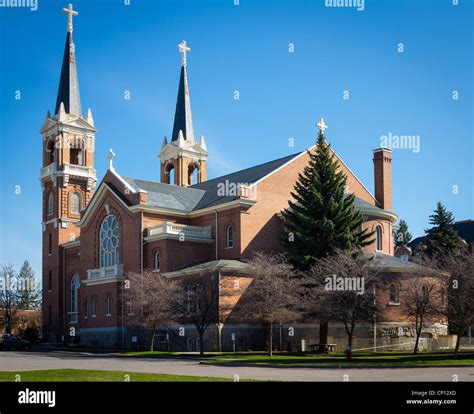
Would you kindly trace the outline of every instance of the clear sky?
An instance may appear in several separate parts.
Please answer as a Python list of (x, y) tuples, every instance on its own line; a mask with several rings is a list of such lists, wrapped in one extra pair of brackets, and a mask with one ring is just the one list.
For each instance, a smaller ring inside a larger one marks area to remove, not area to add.
[[(314, 144), (317, 120), (322, 116), (329, 127), (326, 132), (330, 144), (368, 188), (373, 191), (372, 149), (379, 147), (384, 134), (419, 136), (420, 147), (393, 150), (393, 210), (406, 220), (414, 236), (421, 236), (438, 199), (453, 212), (457, 220), (473, 218), (473, 1), (461, 0), (454, 6), (452, 0), (365, 0), (363, 12), (353, 8), (325, 7), (325, 0), (240, 0), (240, 5), (234, 5), (234, 0), (171, 1), (121, 0), (78, 0), (73, 5), (80, 15), (74, 19), (74, 36), (83, 113), (91, 106), (96, 126), (96, 170), (100, 181), (107, 167), (106, 153), (111, 146), (117, 155), (113, 164), (121, 175), (159, 181), (159, 150), (164, 135), (171, 136), (180, 66), (177, 44), (185, 38), (192, 50), (187, 58), (195, 136), (205, 135), (209, 153), (209, 178), (291, 154)], [(38, 178), (42, 160), (42, 140), (39, 132), (47, 110), (54, 111), (66, 31), (66, 15), (60, 12), (68, 1), (38, 0), (38, 9), (0, 7), (0, 219), (0, 263), (12, 262), (18, 268), (26, 258), (41, 272), (41, 191)], [(131, 100), (124, 100), (124, 91), (130, 91)], [(453, 100), (453, 91), (458, 91), (458, 100)], [(294, 139), (294, 147), (289, 147), (290, 138)], [(238, 89), (240, 100), (233, 98)]]

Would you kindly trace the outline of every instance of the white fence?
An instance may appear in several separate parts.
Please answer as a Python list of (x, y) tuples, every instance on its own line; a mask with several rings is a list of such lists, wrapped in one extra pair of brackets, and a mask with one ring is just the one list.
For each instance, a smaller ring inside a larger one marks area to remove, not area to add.
[[(352, 351), (376, 351), (380, 352), (401, 351), (412, 351), (415, 345), (415, 338), (405, 338), (401, 337), (387, 338), (378, 338), (375, 347), (373, 338), (359, 338), (355, 337), (352, 342)], [(426, 351), (436, 351), (453, 350), (456, 342), (456, 337), (451, 335), (444, 335), (437, 338), (429, 338), (423, 337), (419, 339), (418, 349)], [(336, 344), (335, 352), (343, 352), (347, 346), (347, 338), (328, 338), (328, 344)], [(462, 337), (460, 343), (460, 348), (464, 350), (474, 350), (474, 338)], [(317, 343), (317, 341), (306, 340), (307, 344)]]

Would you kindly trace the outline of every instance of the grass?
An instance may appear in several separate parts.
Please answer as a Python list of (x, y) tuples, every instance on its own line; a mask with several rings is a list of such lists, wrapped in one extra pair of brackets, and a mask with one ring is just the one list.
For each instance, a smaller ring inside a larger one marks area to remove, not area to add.
[(0, 371), (0, 382), (13, 382), (17, 380), (19, 374), (21, 382), (125, 382), (128, 374), (130, 382), (232, 382), (235, 380), (228, 378), (205, 377), (164, 374), (142, 373), (120, 371), (81, 370), (73, 369), (54, 369), (52, 370), (22, 371), (10, 372)]
[(346, 361), (345, 355), (341, 353), (329, 354), (310, 354), (288, 353), (276, 353), (271, 357), (264, 354), (250, 354), (246, 353), (228, 354), (214, 356), (210, 362), (216, 362), (230, 364), (248, 363), (255, 364), (301, 365), (308, 366), (337, 366), (341, 365), (346, 366), (412, 366), (435, 365), (439, 366), (446, 365), (457, 365), (474, 364), (474, 353), (470, 352), (460, 352), (458, 359), (454, 359), (451, 352), (421, 352), (416, 355), (408, 352), (389, 352), (383, 353), (363, 352), (353, 354), (352, 361)]
[(172, 353), (157, 351), (128, 351), (120, 354), (132, 357), (155, 358), (198, 358), (211, 363), (242, 364), (265, 364), (319, 366), (337, 366), (341, 365), (348, 366), (383, 366), (387, 365), (400, 366), (445, 365), (459, 365), (474, 364), (474, 352), (460, 352), (458, 358), (454, 360), (452, 351), (427, 352), (421, 351), (415, 356), (410, 351), (403, 352), (357, 352), (353, 354), (352, 361), (347, 362), (344, 353), (314, 354), (292, 352), (275, 352), (272, 358), (263, 352), (222, 353), (208, 352), (202, 358), (199, 354), (181, 353)]

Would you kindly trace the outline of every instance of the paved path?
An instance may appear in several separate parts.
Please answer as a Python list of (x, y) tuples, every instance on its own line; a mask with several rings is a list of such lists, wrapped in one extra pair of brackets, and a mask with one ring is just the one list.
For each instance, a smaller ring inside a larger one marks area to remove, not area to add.
[[(199, 364), (199, 360), (173, 359), (156, 359), (123, 357), (65, 352), (10, 352), (0, 352), (0, 371), (12, 371), (58, 369), (83, 369), (154, 373), (217, 377), (223, 377), (234, 379), (236, 374), (241, 379), (276, 380), (291, 381), (342, 381), (347, 374), (349, 381), (421, 381), (425, 382), (442, 381), (453, 381), (453, 375), (457, 375), (459, 381), (474, 381), (474, 367), (444, 368), (380, 368), (376, 369), (364, 368), (343, 369), (335, 368), (296, 368), (228, 367)], [(133, 382), (133, 373), (130, 378)]]

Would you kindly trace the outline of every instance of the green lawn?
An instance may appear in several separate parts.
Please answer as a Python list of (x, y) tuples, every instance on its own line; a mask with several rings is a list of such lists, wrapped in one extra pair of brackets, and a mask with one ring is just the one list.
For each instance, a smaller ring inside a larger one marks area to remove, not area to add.
[(347, 362), (344, 354), (339, 353), (331, 354), (309, 354), (287, 353), (276, 353), (271, 357), (264, 354), (250, 354), (246, 353), (230, 354), (225, 354), (213, 357), (209, 362), (215, 362), (231, 364), (245, 363), (266, 364), (328, 366), (357, 366), (398, 365), (402, 366), (439, 365), (457, 365), (474, 364), (474, 353), (464, 352), (460, 353), (458, 359), (453, 359), (452, 353), (444, 352), (421, 352), (417, 355), (407, 352), (394, 352), (386, 353), (361, 352), (359, 353), (354, 353), (351, 362)]
[(53, 370), (22, 371), (10, 372), (0, 371), (0, 382), (13, 382), (17, 380), (19, 374), (21, 382), (98, 382), (125, 382), (127, 378), (131, 382), (232, 382), (234, 379), (208, 377), (188, 376), (162, 374), (140, 373), (120, 371), (79, 370), (73, 369), (57, 369)]
[(230, 364), (248, 363), (257, 364), (273, 364), (290, 365), (337, 366), (341, 365), (348, 366), (362, 366), (395, 365), (405, 366), (416, 365), (459, 365), (474, 364), (474, 352), (460, 352), (458, 359), (454, 359), (452, 352), (445, 351), (437, 352), (426, 352), (422, 351), (415, 355), (410, 352), (354, 352), (351, 362), (347, 362), (344, 353), (316, 354), (307, 354), (282, 352), (284, 353), (275, 352), (271, 358), (263, 352), (222, 353), (208, 352), (202, 358), (198, 354), (182, 353), (170, 353), (157, 351), (155, 352), (145, 351), (133, 352), (132, 351), (121, 353), (130, 357), (155, 358), (201, 358), (209, 363), (216, 362)]

